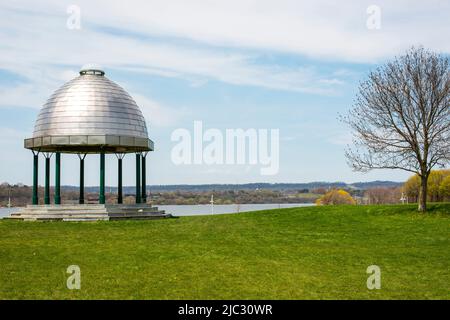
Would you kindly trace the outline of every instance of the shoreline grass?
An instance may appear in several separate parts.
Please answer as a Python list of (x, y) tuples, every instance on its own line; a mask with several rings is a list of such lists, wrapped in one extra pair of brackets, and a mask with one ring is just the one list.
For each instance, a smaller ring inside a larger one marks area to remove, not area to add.
[[(120, 221), (85, 223), (67, 222), (24, 222), (0, 220), (0, 299), (450, 299), (450, 204), (432, 204), (428, 214), (417, 213), (415, 205), (301, 207), (232, 214), (180, 217), (176, 219), (145, 221)], [(382, 289), (368, 291), (366, 268), (373, 263), (381, 268)], [(81, 270), (81, 290), (67, 290), (66, 284), (68, 265), (79, 265)]]

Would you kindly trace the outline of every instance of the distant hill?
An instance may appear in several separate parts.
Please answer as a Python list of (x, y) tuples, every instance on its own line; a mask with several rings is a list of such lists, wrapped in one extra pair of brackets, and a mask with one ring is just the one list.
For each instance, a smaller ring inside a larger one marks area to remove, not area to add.
[[(191, 185), (187, 184), (173, 185), (149, 185), (147, 188), (153, 192), (191, 191), (192, 192), (203, 192), (215, 190), (217, 191), (232, 190), (253, 190), (258, 189), (273, 190), (277, 190), (281, 191), (286, 190), (310, 190), (320, 188), (343, 188), (364, 190), (372, 188), (383, 187), (398, 187), (402, 185), (402, 182), (386, 181), (371, 181), (369, 182), (358, 182), (348, 184), (344, 182), (319, 182), (297, 183), (259, 183), (237, 184), (211, 184)], [(133, 186), (124, 186), (124, 193), (134, 193), (135, 187)], [(97, 186), (90, 186), (85, 188), (86, 192), (97, 192), (99, 187)], [(61, 186), (65, 190), (78, 190), (78, 186)], [(107, 186), (106, 190), (114, 192), (117, 190), (116, 186)]]
[(350, 186), (352, 186), (358, 189), (362, 189), (364, 190), (372, 188), (383, 187), (399, 187), (401, 186), (405, 183), (403, 182), (384, 181), (380, 181), (376, 180), (378, 181), (364, 182), (358, 182), (350, 184)]

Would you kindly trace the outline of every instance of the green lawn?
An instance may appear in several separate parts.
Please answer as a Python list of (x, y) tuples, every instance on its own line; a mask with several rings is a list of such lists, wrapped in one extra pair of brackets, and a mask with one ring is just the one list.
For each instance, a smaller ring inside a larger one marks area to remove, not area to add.
[[(430, 205), (430, 212), (424, 216), (415, 212), (415, 206), (354, 206), (295, 208), (226, 215), (187, 217), (166, 220), (81, 223), (67, 222), (34, 222), (0, 221), (0, 299), (54, 298), (59, 299), (97, 298), (156, 299), (381, 299), (389, 298), (450, 299), (450, 204)], [(366, 286), (366, 268), (373, 263), (381, 268), (382, 289), (369, 291)], [(66, 267), (76, 264), (81, 267), (81, 290), (67, 290), (66, 285)]]

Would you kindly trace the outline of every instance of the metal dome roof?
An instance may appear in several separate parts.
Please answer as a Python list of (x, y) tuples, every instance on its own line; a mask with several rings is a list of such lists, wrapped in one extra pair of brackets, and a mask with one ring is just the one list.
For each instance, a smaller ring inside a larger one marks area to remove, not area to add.
[(104, 152), (124, 152), (147, 151), (153, 150), (153, 142), (148, 137), (145, 120), (138, 106), (128, 93), (118, 85), (104, 76), (104, 71), (93, 69), (81, 70), (79, 76), (63, 85), (49, 98), (40, 111), (36, 121), (32, 138), (25, 140), (25, 147), (30, 149), (44, 151), (79, 152), (93, 153)]

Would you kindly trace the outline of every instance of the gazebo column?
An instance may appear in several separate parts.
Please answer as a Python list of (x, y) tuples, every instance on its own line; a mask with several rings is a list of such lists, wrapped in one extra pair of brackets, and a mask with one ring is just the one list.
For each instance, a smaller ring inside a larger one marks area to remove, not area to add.
[(33, 205), (37, 205), (38, 203), (38, 157), (39, 151), (36, 152), (32, 150), (33, 154), (33, 179), (32, 198), (32, 203)]
[(123, 202), (123, 197), (122, 178), (122, 159), (124, 158), (125, 154), (123, 153), (118, 153), (120, 154), (116, 154), (116, 155), (118, 159), (118, 198), (117, 200), (118, 204), (122, 204)]
[(146, 160), (147, 152), (143, 152), (142, 155), (142, 194), (142, 203), (147, 203), (146, 183)]
[(80, 155), (82, 154), (78, 154), (78, 156), (80, 160), (80, 173), (79, 171), (80, 177), (79, 196), (79, 204), (84, 204), (85, 200), (84, 202), (84, 160), (86, 156), (86, 154)]
[(140, 179), (141, 173), (140, 174), (141, 157), (140, 153), (136, 153), (136, 198), (136, 203), (141, 203), (141, 193), (140, 189), (141, 185)]
[(105, 204), (105, 153), (103, 152), (101, 153), (100, 154), (100, 183), (99, 202), (101, 204)]
[(44, 204), (49, 205), (50, 203), (50, 163), (51, 153), (44, 153), (45, 161), (45, 178), (44, 197)]
[(61, 193), (60, 188), (61, 168), (61, 156), (60, 152), (56, 152), (55, 155), (55, 190), (54, 203), (58, 205), (61, 204)]

